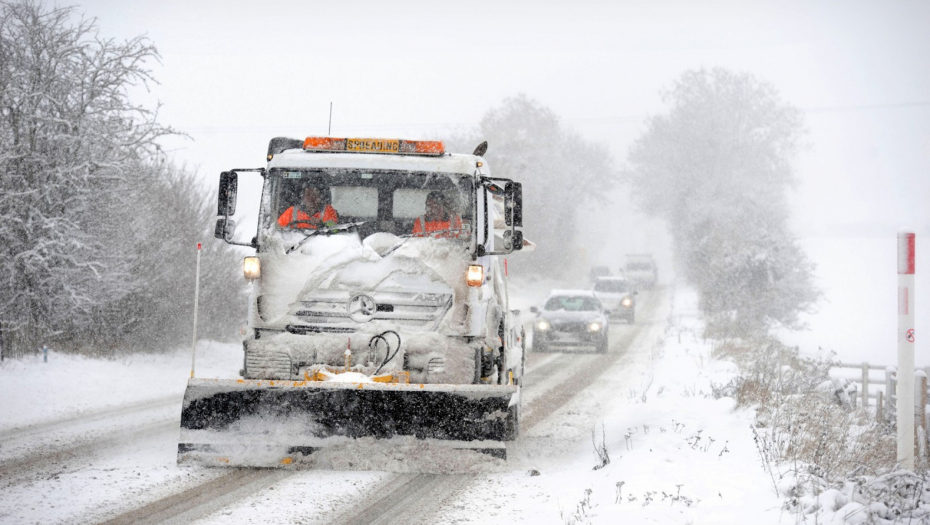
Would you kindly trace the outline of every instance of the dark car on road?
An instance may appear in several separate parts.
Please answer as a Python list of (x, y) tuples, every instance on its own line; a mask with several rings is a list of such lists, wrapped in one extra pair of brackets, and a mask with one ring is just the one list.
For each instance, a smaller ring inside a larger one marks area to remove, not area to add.
[(533, 352), (540, 352), (559, 349), (579, 349), (590, 348), (600, 353), (606, 353), (608, 348), (608, 333), (609, 325), (606, 311), (592, 291), (582, 290), (553, 290), (543, 304), (542, 310), (533, 307), (529, 310), (538, 315), (533, 323)]

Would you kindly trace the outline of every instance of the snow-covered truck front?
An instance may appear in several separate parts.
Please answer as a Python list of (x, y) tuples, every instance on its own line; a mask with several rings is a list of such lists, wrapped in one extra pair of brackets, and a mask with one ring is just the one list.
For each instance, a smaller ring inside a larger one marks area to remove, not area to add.
[(504, 443), (517, 437), (523, 362), (523, 335), (517, 312), (509, 311), (506, 277), (500, 256), (522, 249), (522, 185), (511, 180), (492, 177), (481, 147), (472, 155), (448, 154), (441, 142), (313, 137), (303, 140), (272, 138), (265, 168), (221, 173), (216, 236), (232, 243), (239, 172), (264, 178), (257, 231), (249, 245), (257, 252), (244, 260), (244, 275), (251, 282), (249, 325), (240, 380), (190, 378), (183, 405), (178, 459), (239, 464), (293, 464), (318, 449), (361, 438), (434, 440), (456, 448), (478, 449), (504, 457)]

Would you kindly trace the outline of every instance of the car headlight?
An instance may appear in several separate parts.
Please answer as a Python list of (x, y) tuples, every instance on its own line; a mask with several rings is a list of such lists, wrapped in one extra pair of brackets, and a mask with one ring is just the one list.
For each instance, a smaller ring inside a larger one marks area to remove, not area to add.
[(550, 327), (550, 323), (543, 319), (541, 319), (536, 322), (536, 326), (537, 330), (542, 331), (547, 331)]
[(623, 307), (629, 308), (633, 305), (633, 301), (631, 297), (627, 296), (622, 299), (621, 303)]
[(588, 331), (591, 332), (597, 332), (601, 330), (602, 326), (603, 325), (599, 322), (595, 321), (588, 324)]

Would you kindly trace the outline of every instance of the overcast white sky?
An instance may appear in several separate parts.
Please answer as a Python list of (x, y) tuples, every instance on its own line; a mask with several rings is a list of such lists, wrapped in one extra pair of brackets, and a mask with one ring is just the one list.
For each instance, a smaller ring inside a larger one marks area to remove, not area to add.
[(169, 142), (176, 159), (197, 168), (210, 181), (223, 168), (261, 166), (269, 137), (325, 134), (330, 101), (334, 103), (333, 134), (430, 138), (475, 125), (485, 111), (514, 94), (524, 92), (560, 114), (566, 124), (591, 139), (609, 144), (619, 163), (641, 129), (642, 117), (664, 110), (658, 93), (688, 68), (721, 66), (751, 72), (777, 86), (786, 101), (808, 111), (810, 150), (797, 162), (802, 184), (797, 195), (799, 225), (862, 222), (863, 215), (876, 218), (888, 228), (911, 227), (928, 230), (930, 216), (920, 204), (930, 199), (930, 3), (922, 1), (862, 2), (701, 1), (527, 2), (319, 2), (202, 2), (90, 0), (80, 3), (80, 11), (98, 18), (102, 35), (126, 38), (145, 33), (158, 47), (164, 60), (153, 68), (159, 82), (151, 96), (163, 103), (160, 120), (190, 134), (193, 140)]
[[(262, 166), (270, 137), (326, 134), (330, 101), (334, 104), (332, 134), (433, 139), (476, 125), (484, 113), (510, 95), (524, 93), (552, 109), (585, 138), (607, 144), (620, 165), (631, 142), (642, 132), (643, 117), (664, 111), (659, 94), (687, 69), (720, 66), (752, 73), (779, 89), (785, 101), (806, 111), (809, 148), (797, 161), (800, 186), (792, 198), (797, 230), (805, 236), (865, 234), (891, 240), (899, 228), (915, 228), (930, 247), (930, 58), (930, 1), (705, 1), (445, 2), (371, 1), (233, 2), (88, 0), (79, 5), (85, 15), (97, 17), (101, 35), (125, 38), (146, 34), (161, 51), (162, 63), (152, 65), (158, 81), (149, 98), (162, 102), (161, 121), (189, 134), (192, 140), (169, 140), (175, 160), (197, 169), (211, 188), (223, 169)], [(644, 228), (625, 211), (628, 206), (620, 193), (612, 209), (600, 210), (600, 217), (612, 218), (621, 243), (594, 243), (617, 250), (591, 256), (617, 264), (621, 254), (660, 231), (654, 224)], [(841, 289), (871, 280), (875, 272), (893, 280), (893, 254), (861, 262), (862, 272), (834, 282)], [(863, 257), (864, 243), (811, 251), (821, 264), (821, 273), (843, 271), (836, 259)], [(867, 347), (885, 346), (887, 328), (865, 334), (850, 332), (840, 346), (871, 337)], [(835, 318), (849, 325), (849, 317), (834, 306), (848, 298), (832, 293)], [(893, 283), (886, 299), (893, 305)], [(867, 319), (871, 309), (858, 312)]]

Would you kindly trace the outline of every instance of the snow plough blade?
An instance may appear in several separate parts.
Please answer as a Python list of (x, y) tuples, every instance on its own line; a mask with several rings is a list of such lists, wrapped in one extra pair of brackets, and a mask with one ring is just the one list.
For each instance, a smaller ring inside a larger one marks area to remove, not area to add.
[(513, 385), (470, 385), (353, 383), (306, 381), (190, 379), (184, 397), (181, 416), (178, 462), (251, 466), (286, 466), (323, 449), (345, 445), (361, 439), (382, 443), (429, 440), (451, 448), (475, 449), (503, 459), (506, 455), (504, 442), (515, 440), (518, 426), (519, 388)]

